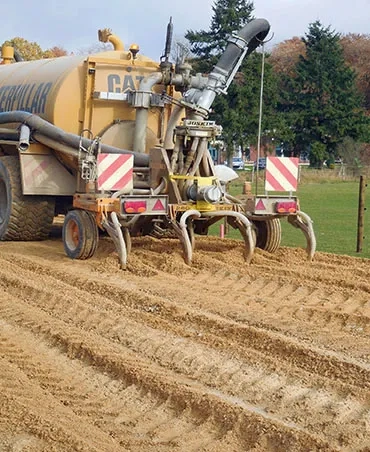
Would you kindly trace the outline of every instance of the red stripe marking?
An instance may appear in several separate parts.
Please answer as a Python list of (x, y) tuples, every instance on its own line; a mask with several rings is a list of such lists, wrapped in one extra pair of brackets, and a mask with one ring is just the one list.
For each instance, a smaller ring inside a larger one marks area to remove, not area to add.
[(116, 157), (116, 158), (111, 164), (99, 177), (99, 185), (101, 185), (105, 183), (117, 170), (119, 170), (122, 165), (127, 162), (130, 157), (132, 156), (128, 155), (120, 155)]
[(45, 169), (49, 166), (49, 161), (44, 160), (35, 168), (25, 177), (25, 181), (26, 185), (31, 184), (36, 178), (38, 176), (43, 173)]
[(132, 168), (115, 184), (112, 188), (112, 190), (119, 190), (123, 189), (126, 185), (128, 185), (131, 180), (132, 180), (133, 174), (133, 170)]
[(98, 163), (100, 163), (111, 154), (105, 153), (102, 153), (98, 154)]
[[(280, 173), (289, 183), (292, 187), (297, 188), (297, 179), (289, 170), (284, 164), (280, 157), (270, 157), (269, 159), (271, 162)], [(298, 167), (298, 158), (290, 158), (291, 163), (293, 163), (295, 167)]]
[(280, 183), (271, 173), (267, 173), (266, 176), (266, 180), (275, 191), (286, 191), (285, 189)]

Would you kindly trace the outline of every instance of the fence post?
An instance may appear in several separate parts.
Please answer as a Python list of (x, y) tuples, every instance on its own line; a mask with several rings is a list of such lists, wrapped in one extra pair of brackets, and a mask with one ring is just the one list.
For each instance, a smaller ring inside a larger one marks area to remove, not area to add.
[(366, 209), (365, 206), (365, 187), (366, 189), (367, 185), (365, 182), (364, 176), (360, 176), (359, 198), (358, 211), (358, 218), (357, 241), (357, 247), (356, 251), (357, 253), (361, 253), (362, 251), (364, 235), (364, 213)]

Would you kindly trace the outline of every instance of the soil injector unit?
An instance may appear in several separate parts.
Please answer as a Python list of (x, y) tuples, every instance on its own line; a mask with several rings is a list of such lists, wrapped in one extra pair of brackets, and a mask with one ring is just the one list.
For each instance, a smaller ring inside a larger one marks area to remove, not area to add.
[(226, 218), (229, 224), (240, 231), (246, 246), (246, 261), (250, 262), (256, 245), (272, 252), (279, 246), (281, 237), (280, 217), (285, 217), (306, 234), (308, 258), (314, 256), (315, 240), (310, 218), (300, 212), (297, 198), (267, 198), (264, 214), (256, 212), (253, 196), (246, 204), (228, 194), (225, 187), (229, 176), (214, 165), (208, 149), (210, 143), (221, 134), (221, 127), (207, 119), (215, 96), (226, 92), (244, 58), (254, 51), (267, 35), (270, 27), (265, 19), (255, 19), (230, 38), (227, 48), (209, 75), (192, 74), (188, 63), (173, 65), (169, 60), (173, 23), (168, 24), (165, 51), (159, 64), (139, 54), (139, 48), (135, 43), (126, 51), (121, 41), (108, 30), (99, 30), (99, 40), (113, 43), (114, 50), (87, 56), (71, 56), (10, 64), (13, 60), (12, 48), (4, 47), (2, 53), (3, 63), (0, 67), (0, 240), (39, 240), (48, 237), (55, 215), (64, 214), (63, 241), (66, 254), (73, 259), (86, 259), (93, 255), (98, 245), (99, 229), (106, 231), (114, 241), (122, 267), (126, 266), (132, 236), (152, 234), (162, 236), (169, 232), (176, 234), (182, 243), (185, 261), (191, 263), (196, 234), (207, 234), (210, 225)]

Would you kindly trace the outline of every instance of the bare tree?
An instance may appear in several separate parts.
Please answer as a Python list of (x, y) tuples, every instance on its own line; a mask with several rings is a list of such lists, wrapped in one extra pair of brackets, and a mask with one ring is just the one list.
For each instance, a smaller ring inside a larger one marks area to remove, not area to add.
[(183, 63), (192, 56), (190, 48), (190, 44), (186, 39), (186, 38), (182, 36), (179, 36), (175, 37), (174, 42), (172, 46), (171, 57), (176, 63), (177, 64), (181, 64)]

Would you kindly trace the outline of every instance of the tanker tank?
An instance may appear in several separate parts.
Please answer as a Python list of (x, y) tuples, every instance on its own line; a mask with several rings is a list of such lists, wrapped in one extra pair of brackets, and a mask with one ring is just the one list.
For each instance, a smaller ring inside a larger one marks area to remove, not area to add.
[[(7, 122), (6, 112), (26, 112), (36, 115), (64, 132), (79, 136), (83, 134), (86, 138), (100, 137), (101, 143), (123, 150), (133, 151), (136, 110), (127, 102), (117, 102), (115, 97), (137, 90), (141, 81), (147, 76), (159, 70), (159, 64), (138, 53), (138, 46), (134, 45), (127, 51), (123, 50), (123, 45), (115, 36), (111, 36), (115, 49), (86, 56), (70, 56), (0, 65), (0, 126), (3, 133), (19, 126), (19, 124)], [(146, 123), (145, 152), (163, 140), (163, 134), (170, 111), (167, 107), (164, 114), (160, 111), (152, 110)], [(76, 169), (77, 160), (73, 154), (59, 145), (55, 150), (59, 158), (72, 169)], [(111, 101), (99, 99), (99, 93), (109, 93), (113, 96)], [(158, 85), (152, 91), (160, 93), (164, 90), (164, 86)], [(147, 164), (147, 158), (139, 160), (139, 164)], [(53, 143), (45, 139), (45, 143), (52, 148)], [(21, 115), (21, 123), (28, 115)]]

